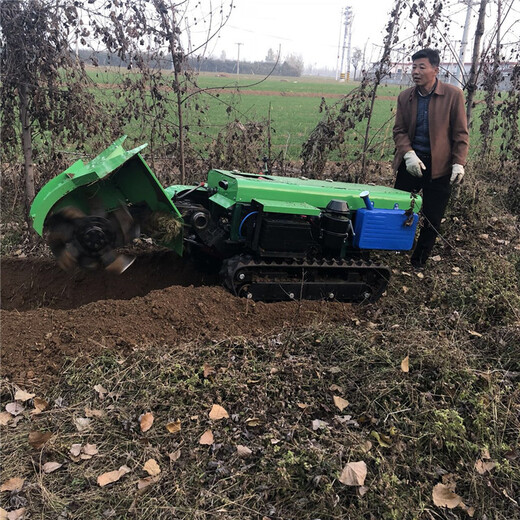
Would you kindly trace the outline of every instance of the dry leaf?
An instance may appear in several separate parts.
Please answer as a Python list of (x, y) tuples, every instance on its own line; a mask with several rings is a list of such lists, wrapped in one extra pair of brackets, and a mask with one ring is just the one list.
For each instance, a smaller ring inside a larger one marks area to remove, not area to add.
[(1, 412), (0, 415), (0, 425), (4, 426), (8, 424), (9, 422), (13, 417), (9, 412)]
[(100, 400), (104, 400), (105, 396), (108, 392), (102, 385), (98, 384), (93, 387), (94, 391), (96, 391)]
[(15, 393), (14, 399), (18, 401), (24, 402), (29, 400), (35, 397), (35, 394), (32, 394), (20, 389), (18, 389)]
[(488, 448), (482, 448), (481, 453), (481, 458), (483, 459), (487, 459), (487, 460), (491, 459), (490, 453)]
[(484, 461), (480, 459), (476, 461), (475, 466), (476, 471), (481, 475), (485, 474), (486, 472), (490, 472), (492, 469), (496, 467), (496, 463), (491, 461), (487, 462)]
[(73, 419), (75, 425), (78, 432), (84, 432), (89, 430), (91, 426), (91, 419), (87, 418), (79, 417)]
[(179, 449), (174, 452), (170, 453), (169, 454), (170, 461), (174, 462), (176, 461), (180, 458), (181, 454), (181, 449)]
[(317, 419), (316, 419), (312, 421), (312, 428), (315, 432), (316, 431), (319, 429), (325, 429), (328, 425), (329, 423), (325, 421)]
[(180, 420), (176, 420), (178, 421), (170, 422), (166, 425), (166, 429), (171, 433), (176, 433), (180, 431), (181, 431), (181, 422)]
[(466, 506), (462, 501), (459, 505), (459, 507), (465, 511), (471, 519), (474, 515), (476, 510), (475, 509), (474, 507), (470, 507)]
[(93, 409), (87, 407), (83, 410), (85, 411), (85, 416), (88, 418), (101, 418), (105, 416), (105, 412), (101, 410)]
[(333, 396), (333, 400), (336, 407), (341, 411), (343, 411), (349, 404), (350, 403), (346, 400), (338, 396)]
[(55, 462), (46, 462), (42, 467), (43, 472), (47, 474), (53, 472), (63, 466), (62, 464)]
[(204, 378), (207, 378), (211, 376), (216, 374), (216, 373), (215, 369), (208, 364), (204, 362), (203, 367), (203, 372)]
[(222, 406), (215, 404), (213, 404), (212, 408), (209, 414), (209, 418), (212, 420), (219, 420), (225, 418), (229, 418), (229, 414), (228, 413)]
[(417, 272), (416, 275), (419, 279), (424, 279), (424, 274), (421, 272)]
[(436, 255), (432, 257), (431, 256), (431, 260), (437, 262), (441, 261), (442, 259), (440, 255)]
[(131, 471), (128, 467), (124, 465), (119, 468), (119, 470), (116, 470), (102, 474), (97, 478), (97, 482), (100, 487), (103, 487), (111, 483), (118, 481), (122, 476)]
[(157, 462), (153, 459), (149, 459), (144, 465), (143, 468), (150, 476), (154, 476), (158, 475), (161, 471), (161, 470)]
[(25, 410), (24, 406), (19, 403), (15, 402), (11, 402), (13, 403), (8, 403), (5, 408), (5, 410), (9, 413), (14, 416), (16, 416), (20, 414)]
[(264, 423), (259, 419), (254, 417), (246, 420), (246, 422), (247, 426), (252, 427), (257, 427), (262, 425)]
[(9, 512), (6, 512), (6, 517), (5, 515), (6, 520), (22, 520), (25, 514), (27, 508), (23, 507)]
[(357, 462), (350, 462), (345, 465), (339, 478), (339, 481), (345, 485), (350, 486), (363, 486), (366, 478), (367, 472), (367, 467), (365, 461), (361, 461)]
[(439, 483), (433, 489), (432, 493), (433, 501), (436, 506), (442, 507), (446, 507), (452, 509), (458, 506), (462, 501), (461, 497), (455, 493), (447, 486), (443, 484)]
[(0, 487), (0, 492), (7, 491), (20, 491), (22, 488), (25, 481), (25, 478), (14, 477), (4, 482)]
[(482, 334), (481, 334), (477, 332), (472, 330), (468, 330), (468, 333), (472, 336), (480, 338), (482, 337)]
[(246, 458), (250, 456), (252, 454), (252, 450), (245, 446), (241, 445), (237, 445), (237, 455), (240, 457)]
[(154, 419), (154, 417), (151, 411), (140, 416), (140, 428), (142, 432), (145, 432), (149, 430), (152, 426)]
[(310, 406), (310, 405), (303, 403), (297, 403), (297, 405), (299, 408), (304, 410)]
[(402, 286), (402, 290), (404, 294), (408, 293), (409, 289), (407, 286)]
[(199, 441), (199, 444), (204, 445), (209, 445), (213, 444), (214, 440), (214, 438), (213, 434), (211, 430), (207, 430), (201, 437)]
[(139, 479), (138, 483), (137, 484), (138, 490), (145, 489), (159, 481), (160, 477), (161, 476), (155, 475), (157, 476), (151, 476)]
[(40, 449), (49, 441), (53, 434), (50, 432), (46, 432), (34, 431), (29, 433), (28, 441), (31, 446), (36, 449)]
[(408, 355), (402, 360), (401, 365), (401, 370), (406, 373), (410, 372), (409, 371), (409, 357)]
[(0, 507), (0, 520), (7, 520), (7, 514), (8, 514), (6, 510)]
[(81, 450), (82, 453), (91, 457), (96, 455), (99, 453), (97, 449), (96, 445), (87, 443)]
[(69, 451), (72, 456), (75, 457), (79, 457), (81, 452), (82, 446), (81, 444), (73, 444), (70, 449)]
[(340, 386), (336, 384), (332, 384), (329, 388), (330, 391), (333, 392), (343, 393), (343, 388)]
[(31, 414), (35, 415), (40, 414), (40, 413), (48, 408), (49, 404), (45, 399), (37, 397), (35, 397), (33, 401), (34, 406), (34, 410), (31, 411)]

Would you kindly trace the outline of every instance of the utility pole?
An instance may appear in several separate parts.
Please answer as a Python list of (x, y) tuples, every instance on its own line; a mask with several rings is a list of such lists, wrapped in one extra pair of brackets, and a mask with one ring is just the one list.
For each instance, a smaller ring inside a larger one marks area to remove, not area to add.
[(340, 17), (340, 23), (338, 39), (337, 53), (336, 70), (336, 78), (335, 76), (336, 81), (339, 79), (340, 69), (339, 67), (340, 59), (341, 39), (343, 26), (343, 8), (341, 8)]
[[(340, 81), (342, 82), (349, 79), (350, 67), (351, 45), (352, 22), (353, 20), (353, 11), (351, 6), (347, 6), (344, 11), (344, 21), (343, 44), (341, 59), (340, 74)], [(345, 71), (345, 51), (347, 51), (347, 56), (346, 73)]]
[(242, 43), (236, 43), (237, 47), (237, 76), (239, 76), (239, 72), (240, 56), (240, 46), (244, 44)]
[(472, 0), (463, 0), (467, 5), (466, 17), (464, 26), (459, 55), (459, 66), (456, 78), (459, 84), (462, 85), (465, 74), (464, 65), (466, 49), (468, 42), (468, 38), (469, 28), (471, 20), (471, 11), (473, 3)]

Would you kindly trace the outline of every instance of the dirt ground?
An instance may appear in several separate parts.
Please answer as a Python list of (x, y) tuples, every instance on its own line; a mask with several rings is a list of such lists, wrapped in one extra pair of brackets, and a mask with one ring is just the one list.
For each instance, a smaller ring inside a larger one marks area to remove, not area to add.
[(352, 310), (349, 304), (310, 302), (255, 303), (235, 297), (220, 286), (215, 275), (202, 273), (172, 253), (140, 254), (130, 269), (118, 277), (102, 272), (86, 272), (64, 273), (51, 258), (3, 258), (1, 283), (2, 297), (2, 357), (1, 374), (16, 384), (45, 387), (54, 383), (66, 357), (78, 357), (86, 362), (108, 350), (127, 354), (136, 349), (154, 344), (162, 344), (166, 349), (179, 343), (204, 340), (216, 342), (231, 336), (253, 337), (258, 334), (306, 324), (344, 322)]

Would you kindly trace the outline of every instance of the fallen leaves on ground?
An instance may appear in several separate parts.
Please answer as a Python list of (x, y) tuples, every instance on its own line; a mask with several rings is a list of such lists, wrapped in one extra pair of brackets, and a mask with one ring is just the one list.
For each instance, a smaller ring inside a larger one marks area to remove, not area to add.
[(481, 475), (486, 474), (484, 473), (489, 472), (496, 467), (496, 463), (491, 461), (484, 461), (480, 459), (476, 461), (475, 466), (476, 471)]
[(458, 506), (462, 502), (462, 498), (453, 491), (447, 486), (441, 483), (435, 485), (432, 492), (433, 501), (436, 506), (442, 507), (446, 507), (450, 509), (453, 509)]
[(35, 408), (31, 412), (32, 415), (37, 415), (39, 414), (48, 408), (49, 404), (45, 399), (38, 397), (33, 398), (33, 403)]
[(160, 467), (155, 459), (150, 459), (144, 464), (143, 468), (151, 477), (158, 475), (161, 471)]
[(343, 411), (349, 404), (350, 403), (346, 400), (340, 397), (335, 395), (334, 397), (333, 395), (333, 400), (336, 407), (341, 411)]
[(78, 432), (82, 433), (83, 432), (88, 431), (91, 427), (91, 419), (82, 417), (75, 417), (73, 420), (75, 426)]
[(8, 424), (9, 422), (13, 417), (9, 412), (5, 412), (5, 411), (0, 413), (0, 425), (4, 426)]
[(350, 462), (345, 465), (339, 478), (339, 481), (345, 485), (350, 486), (363, 486), (367, 475), (367, 467), (365, 461), (359, 461), (357, 462)]
[(406, 373), (410, 372), (409, 371), (409, 356), (407, 355), (401, 362), (401, 370)]
[(9, 413), (14, 416), (16, 416), (22, 413), (25, 409), (25, 407), (21, 404), (17, 402), (10, 402), (12, 403), (8, 403), (5, 407), (5, 410)]
[(181, 431), (181, 421), (179, 420), (178, 420), (171, 422), (167, 423), (166, 428), (170, 433), (176, 433)]
[(246, 458), (250, 456), (252, 454), (252, 450), (249, 448), (245, 446), (241, 445), (237, 445), (237, 455), (240, 457)]
[(152, 413), (151, 412), (147, 412), (141, 416), (139, 420), (140, 424), (140, 428), (142, 432), (146, 432), (147, 431), (151, 428), (154, 421), (154, 417)]
[(214, 438), (213, 434), (211, 430), (206, 430), (208, 431), (204, 432), (202, 436), (200, 437), (199, 444), (204, 445), (209, 445), (213, 444), (214, 440)]
[(213, 404), (212, 408), (209, 414), (209, 418), (212, 420), (220, 420), (224, 418), (229, 418), (229, 415), (227, 411), (221, 406), (217, 404)]
[(171, 462), (175, 462), (176, 461), (180, 458), (181, 454), (181, 449), (177, 449), (175, 452), (169, 453), (169, 458)]
[(42, 467), (43, 472), (47, 474), (51, 473), (63, 466), (63, 464), (56, 462), (46, 462)]
[(97, 478), (97, 482), (100, 487), (103, 487), (109, 484), (117, 481), (123, 476), (131, 471), (130, 468), (124, 465), (117, 470), (112, 471), (104, 473)]
[(18, 388), (16, 392), (15, 393), (14, 399), (18, 401), (24, 402), (29, 400), (35, 397), (35, 394), (29, 393), (23, 390), (19, 389)]
[(31, 446), (36, 449), (41, 449), (51, 438), (53, 434), (51, 432), (31, 431), (28, 437), (28, 441)]
[(14, 477), (4, 482), (0, 487), (0, 492), (7, 491), (20, 491), (22, 488), (25, 481), (25, 479), (23, 478), (18, 477)]
[(4, 509), (0, 507), (0, 520), (22, 520), (24, 516), (26, 511), (26, 507), (23, 507), (18, 509), (8, 512)]
[(98, 394), (98, 396), (100, 400), (104, 400), (105, 397), (108, 392), (102, 385), (98, 384), (93, 387), (93, 388)]

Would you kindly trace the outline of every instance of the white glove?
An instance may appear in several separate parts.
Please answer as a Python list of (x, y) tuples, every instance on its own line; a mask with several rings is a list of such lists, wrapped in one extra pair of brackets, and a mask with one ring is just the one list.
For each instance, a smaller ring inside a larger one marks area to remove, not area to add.
[(425, 171), (426, 167), (416, 154), (415, 151), (412, 150), (405, 153), (404, 158), (406, 165), (406, 170), (413, 176), (421, 178), (423, 175), (421, 169)]
[(463, 165), (458, 164), (453, 164), (452, 168), (452, 172), (450, 180), (451, 184), (456, 184), (454, 185), (460, 184), (465, 174)]

